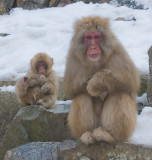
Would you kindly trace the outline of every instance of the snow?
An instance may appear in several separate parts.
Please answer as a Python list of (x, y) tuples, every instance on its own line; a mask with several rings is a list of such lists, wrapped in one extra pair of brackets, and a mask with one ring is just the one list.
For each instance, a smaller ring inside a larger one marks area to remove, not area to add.
[(137, 116), (137, 124), (134, 132), (131, 138), (130, 137), (130, 142), (134, 144), (144, 144), (149, 147), (152, 147), (152, 126), (151, 128), (152, 124), (152, 107), (144, 107), (144, 108), (141, 113), (141, 114)]
[[(140, 72), (148, 74), (149, 70), (148, 65), (148, 56), (147, 52), (150, 47), (152, 43), (152, 24), (151, 20), (152, 14), (152, 10), (135, 10), (123, 6), (121, 7), (115, 7), (109, 4), (103, 3), (105, 4), (85, 4), (82, 2), (78, 2), (64, 7), (41, 9), (29, 11), (18, 8), (11, 11), (10, 15), (6, 15), (0, 16), (0, 33), (7, 33), (11, 35), (4, 37), (0, 37), (0, 80), (16, 80), (24, 75), (29, 68), (30, 60), (36, 53), (41, 52), (45, 52), (54, 58), (54, 69), (57, 73), (58, 76), (63, 77), (65, 68), (66, 57), (69, 47), (70, 42), (73, 32), (73, 25), (75, 20), (88, 16), (99, 16), (109, 18), (111, 24), (111, 28), (114, 33), (120, 41), (124, 46)], [(137, 20), (135, 21), (113, 21), (119, 17), (123, 17), (127, 20), (133, 17)]]
[(15, 86), (8, 85), (10, 86), (6, 86), (0, 87), (0, 91), (5, 92), (10, 92), (15, 93)]
[[(11, 34), (5, 37), (0, 37), (0, 81), (13, 81), (25, 75), (29, 67), (31, 58), (38, 52), (45, 52), (55, 59), (53, 68), (56, 72), (58, 76), (63, 77), (65, 68), (66, 58), (73, 32), (73, 25), (76, 20), (88, 16), (100, 16), (105, 18), (109, 18), (112, 31), (127, 50), (129, 55), (141, 73), (148, 74), (149, 72), (149, 60), (147, 52), (152, 44), (152, 0), (136, 0), (137, 4), (142, 4), (150, 9), (142, 10), (134, 10), (125, 6), (119, 7), (109, 4), (85, 4), (82, 2), (71, 4), (64, 7), (60, 7), (34, 10), (24, 10), (20, 8), (17, 8), (11, 11), (10, 15), (0, 15), (0, 33), (6, 33)], [(147, 106), (143, 110), (140, 115), (137, 116), (137, 124), (134, 133), (130, 139), (130, 143), (141, 144), (152, 147), (152, 108)], [(15, 86), (2, 86), (0, 90), (3, 91), (15, 92)], [(145, 94), (141, 97), (137, 97), (137, 101), (142, 101), (145, 105), (147, 102), (146, 96)], [(116, 21), (114, 20), (123, 16), (126, 21)], [(63, 102), (57, 101), (57, 104), (65, 104), (71, 102)]]

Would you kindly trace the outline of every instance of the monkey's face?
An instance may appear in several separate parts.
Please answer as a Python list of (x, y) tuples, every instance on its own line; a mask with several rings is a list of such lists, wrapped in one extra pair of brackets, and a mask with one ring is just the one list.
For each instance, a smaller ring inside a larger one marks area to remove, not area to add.
[(38, 62), (37, 66), (36, 67), (37, 70), (39, 74), (44, 74), (45, 75), (47, 67), (46, 63), (44, 62)]
[(86, 32), (83, 37), (84, 42), (87, 46), (87, 49), (86, 54), (88, 58), (92, 61), (96, 61), (100, 59), (101, 55), (101, 52), (100, 45), (99, 45), (102, 39), (102, 34), (99, 32)]

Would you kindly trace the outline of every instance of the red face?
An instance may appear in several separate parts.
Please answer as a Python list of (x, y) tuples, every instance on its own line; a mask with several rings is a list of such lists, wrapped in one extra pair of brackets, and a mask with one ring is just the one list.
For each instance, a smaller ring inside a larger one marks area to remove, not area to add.
[(99, 44), (101, 42), (102, 38), (102, 34), (99, 32), (88, 32), (84, 34), (84, 41), (87, 45), (87, 57), (88, 55), (89, 59), (94, 60), (98, 60), (100, 58), (101, 54), (101, 50)]
[(47, 67), (45, 63), (43, 62), (39, 62), (37, 65), (38, 73), (41, 74), (45, 74), (46, 73), (46, 69)]

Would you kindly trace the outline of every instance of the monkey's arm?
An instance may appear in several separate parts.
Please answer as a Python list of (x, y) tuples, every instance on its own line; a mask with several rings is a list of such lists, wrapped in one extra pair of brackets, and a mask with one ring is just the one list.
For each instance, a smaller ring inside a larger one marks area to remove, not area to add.
[(41, 88), (41, 94), (53, 94), (55, 92), (56, 88), (54, 84), (50, 82), (48, 82), (44, 84)]
[(29, 88), (33, 87), (32, 88), (37, 86), (41, 86), (45, 83), (46, 83), (47, 80), (46, 79), (45, 75), (44, 75), (33, 73), (31, 69), (30, 69), (27, 74), (26, 79), (27, 77), (27, 82), (26, 86), (27, 88), (31, 87)]
[(46, 79), (44, 75), (39, 75), (39, 77), (32, 77), (28, 78), (27, 83), (27, 88), (30, 87), (42, 86), (43, 85), (46, 83)]
[(82, 80), (82, 78), (80, 78), (79, 79), (78, 74), (74, 77), (72, 77), (68, 79), (65, 77), (64, 80), (64, 90), (69, 99), (73, 99), (75, 97), (80, 94), (84, 94), (82, 93), (86, 92), (86, 90), (87, 82)]
[(87, 79), (89, 78), (86, 78), (86, 73), (83, 71), (82, 73), (83, 68), (81, 66), (81, 72), (80, 70), (80, 66), (81, 64), (77, 62), (74, 61), (76, 60), (71, 58), (69, 63), (67, 63), (66, 72), (65, 70), (64, 79), (64, 89), (65, 93), (69, 99), (73, 99), (74, 98), (78, 95), (81, 94), (86, 93)]
[(46, 83), (43, 84), (41, 88), (41, 93), (44, 94), (56, 94), (56, 93), (58, 89), (58, 82), (55, 72), (52, 70), (50, 74), (49, 74), (47, 78), (46, 76)]
[(132, 92), (132, 88), (131, 83), (130, 85), (131, 80), (129, 77), (128, 80), (124, 79), (123, 74), (113, 72), (109, 70), (103, 70), (105, 71), (95, 73), (92, 78), (88, 81), (87, 86), (87, 90), (89, 94), (96, 97), (105, 92), (109, 93), (112, 92), (116, 91), (121, 92)]

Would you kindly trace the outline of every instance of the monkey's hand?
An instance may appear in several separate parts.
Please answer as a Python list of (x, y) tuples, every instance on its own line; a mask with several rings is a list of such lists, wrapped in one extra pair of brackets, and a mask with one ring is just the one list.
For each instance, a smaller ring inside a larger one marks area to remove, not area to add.
[(100, 96), (104, 94), (102, 93), (106, 93), (105, 96), (106, 96), (109, 91), (110, 87), (109, 88), (110, 84), (109, 83), (113, 77), (112, 72), (109, 70), (103, 70), (102, 72), (98, 72), (94, 74), (92, 78), (88, 81), (87, 86), (87, 90), (90, 95), (94, 97)]
[(38, 105), (42, 105), (43, 107), (43, 103), (44, 103), (42, 99), (38, 99), (40, 100), (37, 100), (36, 104)]
[(38, 79), (38, 84), (42, 86), (47, 82), (45, 75), (40, 75)]
[(48, 83), (45, 83), (41, 88), (41, 94), (48, 94), (52, 92), (53, 90), (52, 85), (49, 81)]
[(27, 85), (28, 77), (26, 76), (24, 76), (21, 81), (22, 85), (22, 89), (25, 90), (27, 89)]

